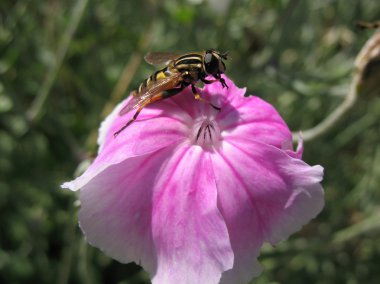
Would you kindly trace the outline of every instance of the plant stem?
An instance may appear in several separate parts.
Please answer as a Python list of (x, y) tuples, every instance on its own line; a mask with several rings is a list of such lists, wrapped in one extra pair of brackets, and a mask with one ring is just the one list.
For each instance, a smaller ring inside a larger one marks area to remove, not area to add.
[(78, 0), (72, 11), (72, 15), (69, 23), (65, 31), (61, 40), (57, 51), (55, 63), (49, 69), (46, 76), (44, 81), (39, 89), (36, 97), (26, 115), (28, 120), (32, 122), (38, 121), (41, 117), (43, 112), (42, 111), (50, 93), (50, 91), (55, 81), (62, 64), (67, 52), (69, 46), (72, 40), (74, 34), (78, 27), (80, 20), (81, 20), (88, 2), (88, 0)]

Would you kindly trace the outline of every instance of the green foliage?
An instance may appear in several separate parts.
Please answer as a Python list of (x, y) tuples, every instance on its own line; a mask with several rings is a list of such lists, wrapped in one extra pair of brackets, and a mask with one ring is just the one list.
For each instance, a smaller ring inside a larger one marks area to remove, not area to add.
[[(0, 6), (0, 283), (149, 283), (148, 276), (135, 264), (121, 265), (86, 244), (77, 225), (76, 193), (60, 190), (59, 185), (72, 177), (78, 164), (96, 152), (94, 131), (98, 128), (105, 105), (113, 105), (122, 98), (114, 95), (116, 85), (127, 80), (123, 71), (130, 58), (140, 58), (146, 51), (195, 51), (211, 47), (229, 51), (231, 60), (227, 61), (227, 73), (239, 85), (248, 87), (249, 93), (258, 95), (274, 104), (294, 131), (313, 127), (335, 109), (347, 94), (352, 76), (354, 58), (372, 32), (355, 30), (355, 20), (378, 20), (380, 13), (376, 1), (333, 0), (327, 1), (254, 1), (248, 0), (232, 1), (225, 11), (220, 3), (215, 8), (207, 1), (168, 1), (146, 0), (136, 1), (98, 0), (36, 1), (28, 0), (14, 1), (4, 0)], [(376, 283), (380, 277), (380, 244), (379, 240), (380, 200), (380, 100), (378, 96), (361, 96), (353, 109), (327, 133), (306, 144), (305, 159), (309, 164), (322, 164), (325, 168), (326, 207), (320, 216), (292, 238), (275, 248), (265, 247), (260, 258), (264, 267), (263, 275), (254, 283)], [(154, 70), (142, 61), (135, 72), (133, 68), (127, 70), (132, 77), (131, 89)], [(34, 108), (37, 99), (41, 98), (41, 108)], [(76, 16), (79, 24), (73, 23)]]

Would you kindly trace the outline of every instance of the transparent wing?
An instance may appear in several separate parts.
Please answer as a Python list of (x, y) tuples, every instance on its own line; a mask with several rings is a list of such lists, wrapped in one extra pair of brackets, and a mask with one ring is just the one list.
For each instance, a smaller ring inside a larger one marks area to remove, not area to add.
[(132, 99), (120, 110), (119, 115), (120, 116), (121, 116), (127, 113), (133, 109), (137, 108), (142, 101), (141, 98), (136, 96), (137, 92), (136, 91), (132, 91), (134, 92), (131, 92), (130, 96), (132, 96)]
[(135, 91), (130, 94), (134, 97), (120, 110), (119, 115), (121, 116), (127, 113), (133, 109), (138, 108), (150, 103), (153, 97), (166, 90), (172, 89), (178, 86), (178, 85), (182, 79), (181, 77), (181, 73), (175, 73), (170, 76), (158, 80), (149, 88), (148, 88), (139, 94)]
[(153, 52), (146, 54), (146, 56), (144, 58), (146, 62), (152, 65), (160, 65), (167, 64), (172, 60), (177, 58), (181, 55), (175, 53), (157, 52)]

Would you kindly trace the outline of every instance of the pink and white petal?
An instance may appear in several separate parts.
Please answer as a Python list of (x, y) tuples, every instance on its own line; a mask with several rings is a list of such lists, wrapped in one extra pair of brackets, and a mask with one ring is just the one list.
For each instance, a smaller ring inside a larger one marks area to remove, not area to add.
[[(191, 124), (192, 120), (190, 116), (176, 105), (168, 102), (170, 99), (153, 103), (144, 108), (140, 113), (136, 120), (116, 137), (113, 134), (120, 129), (132, 118), (137, 109), (132, 110), (124, 115), (120, 116), (119, 113), (122, 108), (129, 100), (129, 98), (116, 107), (110, 115), (105, 120), (100, 129), (99, 138), (101, 148), (99, 152), (102, 153), (105, 146), (113, 148), (124, 144), (123, 151), (127, 151), (130, 155), (140, 155), (149, 153), (159, 148), (168, 146), (167, 140), (173, 141), (177, 141), (183, 138), (187, 134), (186, 131)], [(169, 134), (173, 137), (168, 137)]]
[(80, 225), (90, 244), (100, 248), (107, 254), (121, 262), (138, 262), (151, 274), (153, 283), (218, 283), (223, 272), (233, 266), (233, 255), (226, 226), (217, 206), (217, 196), (213, 173), (210, 169), (208, 156), (200, 147), (183, 145), (160, 150), (148, 155), (131, 158), (110, 167), (95, 177), (82, 188), (80, 195), (82, 206), (79, 216)]
[(81, 208), (79, 214), (79, 224), (89, 243), (103, 250), (106, 254), (119, 261), (125, 263), (134, 261), (142, 264), (147, 271), (154, 272), (157, 266), (157, 262), (151, 227), (152, 219), (152, 207), (153, 189), (155, 185), (155, 179), (161, 168), (162, 162), (172, 153), (172, 149), (161, 149), (152, 154), (128, 159), (118, 164), (109, 167), (94, 177), (81, 188), (80, 194)]
[[(205, 98), (209, 100), (211, 99), (217, 105), (222, 108), (222, 112), (226, 110), (230, 110), (231, 107), (238, 108), (243, 101), (241, 100), (244, 96), (246, 92), (246, 88), (240, 88), (235, 85), (233, 81), (223, 74), (222, 77), (225, 81), (228, 87), (224, 89), (220, 82), (216, 82), (209, 84), (205, 85), (202, 91), (202, 95), (204, 94)], [(215, 78), (209, 77), (210, 81)]]
[(299, 134), (298, 143), (297, 147), (295, 151), (293, 149), (293, 142), (291, 141), (287, 141), (282, 145), (281, 149), (285, 150), (288, 155), (294, 158), (301, 159), (302, 159), (302, 157), (304, 149), (304, 143), (302, 133), (300, 132)]
[(228, 284), (232, 283), (241, 284), (246, 284), (254, 277), (259, 275), (261, 271), (261, 267), (257, 260), (260, 249), (264, 241), (264, 232), (261, 223), (261, 218), (257, 213), (255, 205), (252, 199), (247, 185), (239, 173), (243, 168), (237, 167), (224, 155), (228, 155), (230, 151), (223, 153), (215, 153), (212, 157), (213, 166), (218, 192), (218, 206), (226, 222), (234, 255), (234, 265), (232, 269), (224, 273), (221, 280), (221, 284)]
[(292, 135), (286, 124), (275, 109), (268, 103), (257, 97), (252, 96), (243, 98), (244, 102), (241, 106), (226, 114), (222, 113), (223, 117), (220, 117), (218, 121), (222, 132), (223, 137), (230, 139), (234, 139), (234, 137), (249, 138), (280, 148), (286, 143), (292, 143)]
[(223, 76), (229, 87), (228, 89), (222, 88), (219, 83), (215, 83), (206, 85), (203, 91), (206, 95), (205, 98), (216, 97), (220, 98), (221, 113), (217, 114), (216, 119), (220, 128), (223, 132), (222, 136), (239, 136), (243, 137), (248, 136), (254, 137), (259, 141), (281, 148), (284, 143), (292, 143), (292, 136), (288, 127), (276, 110), (268, 103), (257, 97), (253, 96), (245, 97), (246, 89), (237, 87), (228, 77)]
[(188, 129), (192, 122), (191, 117), (185, 114), (180, 114), (178, 108), (167, 103), (157, 102), (157, 108), (150, 108), (148, 107), (143, 109), (144, 113), (139, 116), (137, 121), (133, 123), (116, 137), (114, 137), (114, 133), (122, 127), (131, 118), (127, 115), (121, 116), (117, 115), (125, 103), (119, 105), (101, 125), (99, 137), (100, 149), (97, 157), (83, 175), (70, 182), (65, 183), (61, 186), (75, 191), (82, 187), (93, 178), (112, 165), (118, 164), (127, 159), (151, 153), (174, 144), (177, 144), (186, 139), (188, 135)]
[(317, 215), (323, 207), (323, 190), (319, 184), (323, 173), (321, 166), (311, 167), (302, 161), (291, 157), (284, 151), (275, 147), (253, 140), (248, 143), (243, 139), (237, 140), (225, 140), (216, 154), (212, 156), (213, 165), (218, 189), (218, 205), (226, 222), (229, 231), (232, 247), (234, 251), (235, 260), (233, 269), (223, 274), (222, 283), (245, 283), (259, 274), (260, 269), (256, 260), (261, 246), (264, 241), (275, 243), (288, 237)]
[(190, 116), (193, 120), (199, 117), (200, 115), (209, 113), (210, 112), (210, 108), (209, 104), (205, 103), (195, 100), (194, 95), (191, 90), (191, 86), (188, 86), (179, 94), (163, 101), (163, 103), (168, 104), (170, 104), (183, 114), (183, 115)]
[(217, 207), (217, 194), (214, 176), (211, 166), (208, 152), (203, 151), (201, 147), (184, 145), (175, 151), (173, 156), (165, 163), (162, 170), (158, 176), (155, 187), (162, 190), (156, 190), (152, 200), (154, 204), (152, 222), (153, 237), (156, 249), (158, 266), (157, 271), (153, 278), (151, 283), (175, 284), (179, 283), (188, 284), (219, 283), (222, 273), (233, 267), (233, 254), (226, 225)]

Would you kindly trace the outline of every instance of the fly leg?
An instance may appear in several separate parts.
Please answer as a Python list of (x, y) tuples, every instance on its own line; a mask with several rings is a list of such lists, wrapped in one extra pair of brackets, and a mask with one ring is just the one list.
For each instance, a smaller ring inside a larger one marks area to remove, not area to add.
[(228, 90), (228, 86), (225, 81), (221, 76), (220, 74), (216, 74), (212, 76), (216, 79), (222, 84), (223, 88), (225, 88), (225, 86)]
[(168, 98), (177, 94), (184, 89), (185, 86), (181, 86), (180, 88), (170, 89), (166, 91), (164, 91), (156, 95), (149, 100), (142, 104), (137, 110), (133, 117), (122, 127), (117, 131), (114, 133), (114, 137), (116, 137), (117, 136), (131, 124), (135, 121), (143, 108), (149, 104), (154, 102), (157, 101), (162, 100), (166, 98)]
[(138, 109), (132, 118), (122, 127), (117, 131), (114, 133), (114, 137), (116, 137), (132, 123), (134, 122), (143, 108), (151, 102), (148, 102), (144, 104), (138, 108)]
[(221, 111), (221, 108), (214, 105), (210, 102), (201, 97), (199, 93), (197, 93), (197, 92), (194, 85), (192, 83), (191, 88), (195, 99), (204, 103), (207, 103), (215, 109), (219, 111)]

